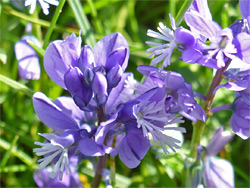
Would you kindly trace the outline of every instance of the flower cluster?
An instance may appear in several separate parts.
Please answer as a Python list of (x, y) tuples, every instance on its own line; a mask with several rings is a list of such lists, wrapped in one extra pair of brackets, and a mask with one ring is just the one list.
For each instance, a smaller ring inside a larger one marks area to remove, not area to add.
[(102, 156), (106, 154), (113, 156), (119, 155), (119, 157), (124, 164), (130, 168), (136, 168), (149, 149), (151, 139), (160, 143), (165, 153), (169, 153), (169, 149), (175, 152), (175, 148), (180, 148), (178, 139), (165, 134), (169, 130), (185, 132), (185, 128), (173, 126), (170, 124), (183, 123), (182, 116), (194, 121), (200, 120), (206, 122), (206, 116), (204, 111), (195, 100), (191, 85), (184, 81), (184, 79), (180, 74), (148, 66), (139, 66), (137, 70), (146, 76), (145, 82), (141, 83), (135, 81), (132, 73), (124, 73), (128, 62), (129, 50), (127, 42), (121, 34), (117, 33), (113, 33), (106, 36), (97, 43), (93, 50), (88, 46), (81, 47), (81, 38), (77, 37), (73, 34), (63, 41), (60, 40), (52, 42), (46, 50), (44, 58), (44, 63), (45, 69), (52, 80), (65, 89), (68, 90), (72, 97), (59, 97), (55, 101), (51, 101), (47, 96), (42, 93), (38, 92), (34, 94), (33, 99), (34, 108), (38, 116), (44, 124), (55, 131), (51, 133), (39, 134), (46, 139), (45, 143), (36, 142), (35, 144), (42, 147), (34, 149), (38, 156), (45, 156), (39, 160), (41, 170), (51, 163), (54, 167), (52, 172), (50, 172), (50, 177), (55, 177), (59, 174), (60, 180), (65, 172), (71, 174), (69, 159), (74, 156), (89, 157)]
[(170, 17), (172, 30), (160, 23), (158, 29), (160, 33), (150, 30), (149, 29), (147, 35), (151, 37), (166, 41), (167, 43), (163, 43), (145, 42), (148, 44), (156, 46), (149, 49), (146, 52), (152, 52), (150, 56), (154, 55), (158, 56), (152, 60), (152, 66), (163, 60), (162, 68), (170, 65), (170, 60), (173, 50), (177, 47), (182, 53), (182, 60), (190, 64), (197, 63), (204, 66), (216, 69), (222, 68), (228, 65), (230, 61), (237, 57), (241, 59), (246, 63), (250, 63), (249, 57), (250, 55), (249, 47), (250, 49), (249, 22), (249, 1), (240, 0), (239, 3), (243, 19), (235, 22), (231, 27), (222, 29), (220, 25), (212, 20), (212, 17), (206, 1), (195, 1), (190, 8), (185, 14), (184, 18), (186, 23), (190, 28), (190, 30), (180, 27), (175, 27), (175, 22), (170, 13)]
[[(44, 68), (50, 78), (57, 84), (70, 93), (71, 97), (60, 97), (53, 101), (44, 94), (40, 92), (35, 93), (33, 97), (34, 108), (40, 120), (55, 132), (39, 134), (46, 139), (44, 143), (36, 142), (39, 147), (34, 149), (35, 154), (44, 157), (38, 161), (42, 170), (35, 174), (36, 183), (44, 187), (48, 181), (39, 181), (39, 175), (44, 174), (52, 178), (58, 177), (65, 186), (73, 185), (79, 188), (79, 178), (75, 175), (77, 169), (72, 167), (72, 159), (80, 159), (104, 156), (108, 154), (113, 157), (118, 156), (123, 163), (129, 168), (137, 167), (148, 151), (152, 142), (158, 142), (161, 146), (163, 151), (167, 154), (180, 148), (180, 140), (172, 135), (168, 135), (168, 131), (186, 132), (185, 128), (178, 125), (184, 122), (183, 117), (194, 122), (206, 122), (209, 110), (205, 112), (195, 99), (196, 96), (206, 100), (201, 94), (194, 93), (191, 85), (185, 81), (181, 74), (171, 71), (162, 70), (170, 64), (171, 56), (175, 47), (182, 52), (182, 60), (188, 63), (195, 63), (218, 70), (222, 70), (226, 83), (219, 85), (212, 91), (214, 95), (219, 88), (224, 87), (235, 92), (236, 97), (233, 104), (215, 108), (211, 112), (229, 108), (234, 111), (231, 120), (231, 125), (234, 132), (244, 139), (250, 138), (250, 118), (249, 114), (250, 108), (250, 67), (246, 64), (250, 62), (250, 44), (249, 25), (250, 19), (249, 10), (244, 8), (245, 1), (239, 1), (243, 20), (239, 20), (230, 27), (222, 29), (217, 23), (213, 21), (206, 1), (196, 0), (185, 14), (185, 21), (191, 30), (181, 27), (176, 27), (174, 18), (170, 15), (172, 30), (160, 23), (158, 29), (160, 33), (151, 30), (147, 31), (148, 36), (166, 41), (167, 43), (146, 42), (154, 46), (146, 51), (157, 57), (152, 62), (153, 66), (163, 60), (162, 69), (151, 66), (141, 65), (136, 69), (145, 77), (141, 83), (135, 80), (132, 73), (126, 73), (129, 57), (129, 47), (125, 38), (119, 33), (113, 33), (106, 36), (99, 41), (92, 50), (88, 45), (81, 46), (81, 37), (73, 34), (63, 40), (58, 40), (50, 43), (44, 54)], [(216, 180), (222, 188), (226, 186), (232, 187), (234, 183), (225, 179), (226, 172), (219, 170), (223, 164), (228, 170), (228, 175), (232, 176), (232, 169), (230, 164), (224, 160), (214, 158), (218, 153), (231, 138), (231, 136), (225, 136), (221, 128), (205, 149), (206, 153), (203, 158), (204, 168), (203, 172), (205, 184), (209, 187), (215, 185)], [(27, 56), (22, 56), (17, 60), (26, 62)], [(232, 66), (239, 61), (243, 63), (242, 68), (238, 65)], [(105, 177), (109, 174), (102, 171)], [(201, 150), (197, 154), (201, 156)], [(52, 170), (49, 165), (53, 166)]]

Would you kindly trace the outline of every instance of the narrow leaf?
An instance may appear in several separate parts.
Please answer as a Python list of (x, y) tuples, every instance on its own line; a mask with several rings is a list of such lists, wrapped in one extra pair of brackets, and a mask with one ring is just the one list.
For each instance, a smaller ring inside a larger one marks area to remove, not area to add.
[(39, 47), (33, 42), (29, 40), (27, 40), (27, 43), (36, 51), (38, 55), (42, 58), (44, 57), (44, 53), (45, 53), (44, 49), (43, 49)]
[(30, 169), (29, 168), (29, 167), (25, 165), (10, 165), (12, 166), (7, 166), (5, 167), (0, 169), (0, 173), (8, 173), (13, 172), (11, 173), (20, 172), (25, 172)]
[(0, 81), (17, 90), (22, 92), (27, 95), (27, 96), (32, 97), (34, 93), (34, 91), (25, 86), (26, 85), (21, 84), (18, 82), (7, 77), (0, 74)]
[(2, 158), (1, 161), (1, 169), (4, 168), (7, 163), (7, 162), (11, 155), (11, 150), (12, 152), (13, 147), (15, 147), (17, 142), (19, 138), (18, 136), (15, 136), (10, 146), (9, 151), (8, 149)]
[(64, 5), (66, 1), (67, 0), (60, 0), (60, 2), (55, 12), (51, 21), (51, 24), (45, 36), (44, 45), (43, 47), (45, 50), (48, 45), (49, 43), (49, 40), (53, 31), (57, 21)]
[(176, 27), (178, 27), (182, 21), (185, 13), (189, 8), (191, 4), (192, 4), (194, 0), (185, 0), (182, 6), (178, 12), (175, 21), (176, 19)]
[(81, 4), (79, 0), (68, 0), (68, 2), (70, 5), (72, 9), (75, 16), (77, 22), (80, 28), (85, 41), (87, 45), (88, 45), (92, 48), (93, 48), (96, 42), (92, 31), (91, 30), (90, 24), (82, 8)]

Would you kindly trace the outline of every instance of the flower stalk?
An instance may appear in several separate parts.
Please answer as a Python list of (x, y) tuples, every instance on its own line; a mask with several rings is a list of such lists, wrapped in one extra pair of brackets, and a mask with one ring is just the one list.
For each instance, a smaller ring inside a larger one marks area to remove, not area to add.
[[(217, 71), (213, 79), (208, 91), (206, 95), (206, 100), (203, 108), (206, 114), (207, 118), (207, 119), (212, 116), (212, 112), (210, 111), (215, 95), (213, 92), (216, 87), (219, 86), (223, 78), (222, 73), (227, 70), (228, 67), (231, 61), (232, 60), (228, 60), (225, 67), (222, 68)], [(193, 132), (191, 144), (191, 148), (190, 157), (194, 159), (197, 155), (197, 147), (200, 143), (201, 138), (203, 134), (206, 123), (205, 123), (202, 121), (198, 120), (197, 122), (193, 123)]]
[[(93, 179), (91, 187), (99, 187), (99, 183), (100, 185), (102, 175), (101, 174), (102, 170), (105, 169), (106, 165), (107, 158), (107, 154), (103, 156), (101, 156), (99, 157), (97, 163), (94, 179)], [(104, 108), (100, 108), (97, 110), (98, 122), (98, 126), (100, 126), (101, 122), (105, 121), (105, 115), (103, 109)]]

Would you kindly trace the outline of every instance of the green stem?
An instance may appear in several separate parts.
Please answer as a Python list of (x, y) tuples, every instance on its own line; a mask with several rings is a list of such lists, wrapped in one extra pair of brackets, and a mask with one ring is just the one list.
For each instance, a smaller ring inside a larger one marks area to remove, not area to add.
[[(227, 63), (226, 61), (226, 66), (218, 70), (215, 75), (209, 88), (208, 92), (206, 96), (206, 100), (204, 104), (204, 108), (203, 108), (206, 114), (207, 118), (208, 119), (212, 114), (210, 111), (211, 107), (213, 103), (214, 97), (215, 96), (213, 93), (214, 89), (221, 83), (223, 76), (222, 78), (222, 73), (226, 70), (229, 65), (231, 61), (230, 59)], [(196, 158), (197, 154), (197, 145), (201, 144), (200, 143), (201, 138), (203, 134), (205, 126), (206, 123), (202, 121), (198, 120), (197, 122), (193, 124), (193, 132), (191, 144), (191, 148), (190, 157), (194, 158), (192, 159)]]
[(110, 156), (110, 162), (111, 176), (111, 181), (113, 188), (116, 188), (116, 176), (115, 178), (116, 173), (115, 158)]
[(55, 26), (61, 12), (66, 1), (67, 0), (60, 0), (60, 2), (55, 12), (51, 21), (51, 24), (45, 36), (45, 38), (43, 47), (45, 50), (48, 45), (50, 38)]
[(182, 21), (185, 13), (189, 8), (191, 4), (192, 4), (194, 0), (185, 0), (181, 8), (178, 12), (175, 21), (176, 19), (176, 27), (178, 27)]

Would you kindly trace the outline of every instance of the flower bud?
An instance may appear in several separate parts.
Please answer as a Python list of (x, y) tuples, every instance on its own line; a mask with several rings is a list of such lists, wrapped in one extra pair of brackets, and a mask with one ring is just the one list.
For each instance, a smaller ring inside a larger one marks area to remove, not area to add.
[(117, 86), (121, 79), (123, 73), (122, 69), (120, 65), (117, 65), (113, 67), (107, 74), (107, 76), (108, 88), (112, 88)]
[(107, 96), (107, 82), (106, 77), (102, 74), (104, 73), (98, 72), (96, 72), (93, 79), (92, 84), (92, 89), (95, 95), (95, 100), (98, 105), (102, 105), (106, 102), (108, 94)]

